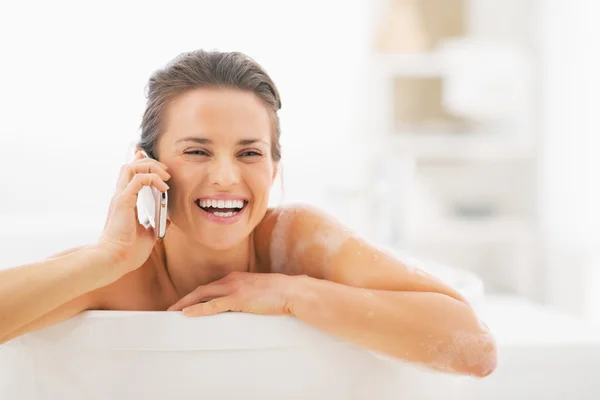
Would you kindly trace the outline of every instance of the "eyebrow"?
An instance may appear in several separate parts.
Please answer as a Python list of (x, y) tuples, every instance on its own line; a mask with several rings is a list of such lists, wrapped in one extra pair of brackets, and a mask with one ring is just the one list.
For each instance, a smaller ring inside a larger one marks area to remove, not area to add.
[[(191, 142), (199, 144), (212, 144), (213, 142), (209, 139), (194, 136), (190, 136), (177, 140), (176, 143), (187, 142)], [(262, 143), (268, 146), (268, 143), (261, 139), (242, 139), (237, 142), (237, 145), (245, 146), (250, 145), (257, 143)]]

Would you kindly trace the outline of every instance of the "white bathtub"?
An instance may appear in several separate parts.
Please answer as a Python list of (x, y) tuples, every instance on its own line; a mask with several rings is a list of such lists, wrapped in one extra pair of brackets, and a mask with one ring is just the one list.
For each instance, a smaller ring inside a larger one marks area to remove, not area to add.
[[(385, 358), (325, 334), (290, 317), (272, 317), (233, 313), (201, 318), (187, 318), (178, 313), (151, 312), (90, 311), (59, 324), (21, 337), (0, 346), (0, 399), (166, 399), (230, 399), (241, 398), (274, 399), (438, 399), (466, 399), (462, 384), (469, 378), (438, 374), (415, 366)], [(38, 229), (39, 235), (27, 234), (28, 228), (0, 240), (7, 245), (3, 250), (4, 261), (0, 268), (38, 259), (56, 251), (93, 240), (98, 233), (74, 224), (69, 228), (63, 225), (59, 231), (47, 225)], [(438, 276), (462, 292), (477, 309), (483, 298), (483, 285), (478, 278), (463, 271), (438, 265), (422, 263), (423, 268)]]

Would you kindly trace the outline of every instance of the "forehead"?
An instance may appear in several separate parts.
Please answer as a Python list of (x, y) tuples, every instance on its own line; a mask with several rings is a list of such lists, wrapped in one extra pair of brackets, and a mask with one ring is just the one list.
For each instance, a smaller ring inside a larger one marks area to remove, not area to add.
[(183, 137), (192, 136), (199, 136), (210, 138), (214, 141), (230, 139), (235, 140), (251, 137), (259, 139), (269, 140), (271, 124), (267, 108), (260, 98), (252, 92), (233, 89), (211, 88), (201, 88), (185, 92), (177, 96), (170, 101), (166, 109), (163, 134), (163, 141), (171, 142)]

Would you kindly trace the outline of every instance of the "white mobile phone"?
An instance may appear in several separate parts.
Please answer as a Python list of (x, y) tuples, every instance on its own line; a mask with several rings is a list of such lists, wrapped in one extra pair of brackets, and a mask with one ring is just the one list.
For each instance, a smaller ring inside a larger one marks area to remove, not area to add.
[[(168, 201), (168, 196), (167, 192), (161, 192), (152, 186), (144, 186), (138, 194), (137, 204), (138, 210), (138, 218), (140, 222), (145, 225), (149, 224), (154, 230), (158, 238), (164, 238), (166, 232)], [(143, 155), (147, 158), (150, 158), (146, 152), (142, 150)]]

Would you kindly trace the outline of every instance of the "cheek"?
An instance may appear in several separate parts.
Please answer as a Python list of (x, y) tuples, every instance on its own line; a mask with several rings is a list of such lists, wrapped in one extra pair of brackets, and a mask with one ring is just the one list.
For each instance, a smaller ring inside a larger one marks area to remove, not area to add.
[(170, 187), (169, 192), (169, 196), (170, 204), (174, 206), (179, 203), (188, 201), (190, 197), (192, 189), (198, 186), (202, 178), (202, 171), (197, 168), (177, 168), (174, 166), (170, 165), (168, 170), (171, 175), (171, 179), (167, 182)]
[(272, 182), (272, 170), (269, 165), (265, 165), (255, 166), (258, 168), (249, 168), (247, 172), (245, 177), (246, 183), (249, 188), (252, 192), (255, 197), (268, 197), (270, 190)]

